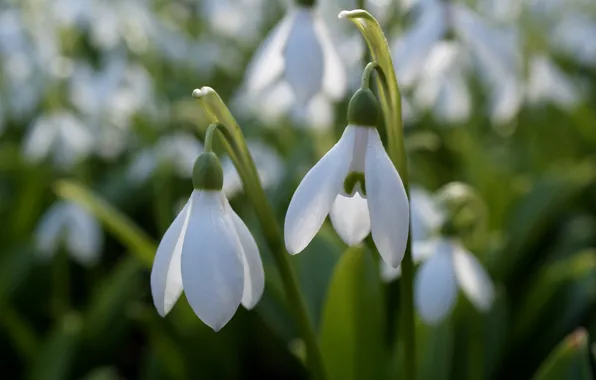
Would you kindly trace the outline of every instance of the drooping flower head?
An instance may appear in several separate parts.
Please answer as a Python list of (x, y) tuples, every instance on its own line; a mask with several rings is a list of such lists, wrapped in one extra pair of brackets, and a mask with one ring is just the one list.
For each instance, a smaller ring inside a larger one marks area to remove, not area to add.
[(165, 233), (159, 245), (151, 274), (151, 287), (154, 304), (160, 315), (165, 316), (171, 309), (184, 289), (188, 301), (197, 316), (206, 324), (216, 331), (220, 330), (232, 317), (240, 304), (249, 309), (256, 305), (264, 291), (264, 273), (257, 245), (248, 228), (231, 207), (222, 190), (223, 182), (223, 172), (219, 160), (213, 152), (204, 152), (198, 157), (193, 170), (193, 181), (194, 189), (189, 200)]
[(295, 5), (291, 5), (283, 19), (272, 31), (257, 51), (248, 67), (245, 82), (245, 87), (248, 97), (256, 99), (260, 97), (270, 99), (266, 94), (279, 92), (280, 85), (289, 87), (294, 106), (292, 113), (299, 117), (305, 117), (308, 107), (313, 105), (311, 101), (321, 94), (325, 99), (335, 100), (339, 99), (344, 95), (347, 83), (344, 68), (334, 47), (327, 27), (315, 8), (313, 0), (304, 0)]
[(358, 244), (371, 232), (376, 246), (384, 261), (393, 267), (397, 267), (403, 258), (407, 242), (409, 221), (409, 205), (405, 189), (399, 174), (385, 151), (376, 127), (381, 115), (379, 104), (373, 93), (368, 89), (359, 89), (350, 102), (348, 109), (348, 125), (339, 141), (306, 175), (295, 192), (288, 209), (285, 222), (285, 240), (288, 251), (292, 254), (300, 253), (312, 240), (330, 212), (334, 227), (345, 242), (350, 245)]

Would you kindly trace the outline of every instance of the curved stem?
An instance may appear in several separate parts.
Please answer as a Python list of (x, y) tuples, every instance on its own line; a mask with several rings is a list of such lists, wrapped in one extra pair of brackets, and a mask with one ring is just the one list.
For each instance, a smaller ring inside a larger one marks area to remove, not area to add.
[(231, 114), (221, 99), (213, 89), (207, 88), (193, 91), (193, 96), (199, 99), (204, 112), (215, 123), (220, 124), (221, 128), (213, 128), (220, 131), (224, 137), (223, 142), (225, 148), (237, 169), (247, 195), (254, 208), (269, 248), (273, 256), (282, 281), (288, 304), (294, 316), (307, 351), (307, 364), (311, 371), (313, 378), (321, 380), (327, 379), (316, 335), (308, 314), (306, 304), (300, 290), (297, 279), (289, 260), (290, 255), (286, 250), (283, 235), (259, 178), (257, 169), (240, 128)]
[(364, 89), (369, 89), (370, 87), (370, 82), (373, 70), (377, 69), (379, 65), (375, 62), (369, 62), (365, 67), (365, 68), (362, 75), (361, 84), (361, 88)]
[(220, 126), (219, 124), (213, 123), (215, 124), (210, 124), (206, 132), (204, 143), (205, 147), (205, 152), (212, 152), (212, 142), (214, 133)]

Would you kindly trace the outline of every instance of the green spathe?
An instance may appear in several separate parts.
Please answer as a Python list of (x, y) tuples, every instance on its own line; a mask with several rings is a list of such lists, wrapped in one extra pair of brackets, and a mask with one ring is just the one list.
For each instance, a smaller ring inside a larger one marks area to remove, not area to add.
[(221, 191), (223, 186), (223, 171), (219, 160), (215, 153), (211, 152), (201, 153), (195, 162), (192, 175), (193, 187), (197, 190), (210, 190)]
[(375, 96), (370, 89), (365, 88), (361, 88), (354, 94), (349, 103), (347, 112), (348, 124), (367, 127), (376, 127), (381, 119), (382, 115), (380, 105)]

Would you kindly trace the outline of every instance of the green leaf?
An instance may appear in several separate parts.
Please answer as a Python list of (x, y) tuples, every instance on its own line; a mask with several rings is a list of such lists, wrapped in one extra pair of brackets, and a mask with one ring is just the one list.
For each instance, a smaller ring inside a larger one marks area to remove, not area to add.
[(129, 218), (82, 184), (67, 180), (56, 181), (55, 188), (57, 195), (65, 199), (76, 203), (85, 208), (92, 214), (101, 221), (110, 232), (114, 234), (145, 267), (151, 268), (157, 247), (154, 241), (140, 228)]
[(321, 330), (321, 349), (330, 379), (354, 380), (365, 379), (381, 379), (384, 373), (385, 353), (384, 348), (385, 314), (378, 265), (373, 259), (368, 251), (362, 248), (353, 247), (347, 250), (340, 259), (335, 269), (328, 292), (323, 314)]
[(567, 259), (556, 262), (542, 269), (537, 278), (530, 286), (529, 290), (520, 304), (521, 308), (516, 314), (513, 337), (518, 341), (524, 337), (532, 330), (532, 326), (539, 320), (543, 314), (545, 309), (555, 293), (565, 285), (573, 283), (580, 285), (587, 279), (596, 275), (596, 251), (586, 251), (575, 255)]
[(551, 222), (565, 207), (572, 200), (596, 178), (596, 167), (590, 162), (585, 163), (565, 172), (560, 172), (537, 181), (527, 195), (522, 198), (506, 224), (506, 234), (509, 238), (507, 244), (503, 250), (508, 255), (502, 255), (499, 263), (497, 277), (515, 278), (523, 273), (525, 265), (533, 260), (525, 253), (532, 252), (531, 248), (547, 230)]
[(417, 335), (417, 355), (418, 361), (417, 380), (448, 380), (450, 376), (453, 359), (453, 355), (455, 335), (451, 319), (448, 318), (437, 326), (430, 326), (423, 323), (418, 323), (416, 327)]
[(136, 298), (138, 297), (137, 292), (140, 286), (140, 279), (139, 274), (142, 268), (138, 261), (131, 257), (126, 257), (119, 262), (108, 276), (102, 280), (101, 285), (91, 300), (89, 308), (86, 315), (85, 324), (85, 338), (88, 343), (98, 347), (97, 342), (106, 341), (105, 337), (109, 337), (108, 341), (113, 340), (116, 336), (116, 328), (125, 318), (126, 307)]
[(81, 327), (81, 318), (76, 314), (70, 314), (63, 319), (61, 325), (54, 331), (49, 336), (40, 349), (32, 366), (27, 379), (34, 380), (60, 380), (70, 378), (70, 371), (75, 354), (77, 350)]
[(579, 329), (566, 337), (555, 349), (540, 366), (536, 374), (534, 375), (533, 380), (559, 380), (563, 379), (584, 380), (592, 379), (589, 361), (588, 337), (587, 332), (583, 329)]

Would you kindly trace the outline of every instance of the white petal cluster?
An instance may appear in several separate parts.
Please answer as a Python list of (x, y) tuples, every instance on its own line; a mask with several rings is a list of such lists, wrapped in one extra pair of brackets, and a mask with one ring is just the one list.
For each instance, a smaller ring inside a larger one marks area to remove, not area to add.
[(97, 220), (83, 208), (74, 203), (65, 201), (60, 201), (53, 204), (41, 218), (36, 230), (35, 235), (36, 246), (43, 257), (48, 258), (56, 254), (57, 251), (63, 247), (71, 255), (73, 259), (83, 265), (92, 265), (97, 262), (103, 245), (101, 229)]
[(469, 252), (458, 242), (454, 240), (441, 238), (431, 242), (430, 248), (435, 252), (422, 264), (416, 275), (414, 292), (416, 309), (425, 323), (436, 324), (443, 320), (448, 315), (455, 305), (459, 288), (464, 293), (472, 304), (480, 311), (484, 312), (489, 310), (494, 300), (494, 286), (488, 274), (474, 255)]
[(252, 107), (266, 109), (277, 109), (277, 113), (287, 111), (299, 119), (308, 120), (309, 113), (315, 113), (322, 108), (325, 112), (330, 113), (329, 101), (339, 99), (344, 95), (346, 88), (346, 79), (345, 70), (334, 47), (327, 27), (314, 8), (301, 6), (291, 6), (282, 20), (270, 33), (257, 51), (248, 67), (245, 79), (245, 97)]
[[(432, 0), (420, 2), (415, 25), (393, 46), (395, 67), (398, 79), (404, 89), (416, 88), (414, 99), (419, 107), (432, 109), (437, 117), (451, 123), (456, 123), (468, 119), (471, 113), (471, 94), (464, 74), (476, 67), (487, 89), (490, 106), (490, 115), (493, 122), (498, 123), (506, 122), (516, 115), (522, 103), (522, 90), (520, 86), (521, 58), (519, 54), (519, 43), (514, 34), (507, 30), (492, 27), (477, 14), (462, 4)], [(445, 40), (450, 29), (457, 37), (451, 40)]]
[(27, 160), (36, 163), (46, 159), (51, 160), (55, 166), (61, 169), (69, 169), (84, 159), (91, 154), (94, 147), (93, 136), (90, 130), (82, 121), (72, 114), (68, 112), (54, 112), (54, 113), (43, 115), (33, 122), (27, 133), (23, 147), (23, 153)]
[[(306, 175), (296, 190), (288, 208), (285, 221), (285, 240), (288, 251), (292, 254), (300, 253), (312, 240), (329, 214), (335, 228), (342, 239), (349, 245), (359, 244), (370, 232), (380, 254), (385, 262), (392, 267), (397, 267), (403, 258), (407, 241), (409, 224), (409, 202), (401, 178), (385, 151), (376, 128), (349, 125), (338, 142)], [(363, 180), (356, 181), (351, 189), (346, 189), (347, 176), (359, 175)]]
[(220, 191), (195, 190), (187, 203), (163, 236), (157, 251), (151, 274), (151, 288), (154, 304), (160, 315), (164, 316), (169, 312), (180, 296), (183, 290), (190, 305), (198, 317), (207, 325), (217, 332), (232, 318), (240, 304), (249, 309), (254, 307), (259, 300), (264, 290), (264, 272), (257, 245), (246, 225), (233, 210), (224, 194)]

